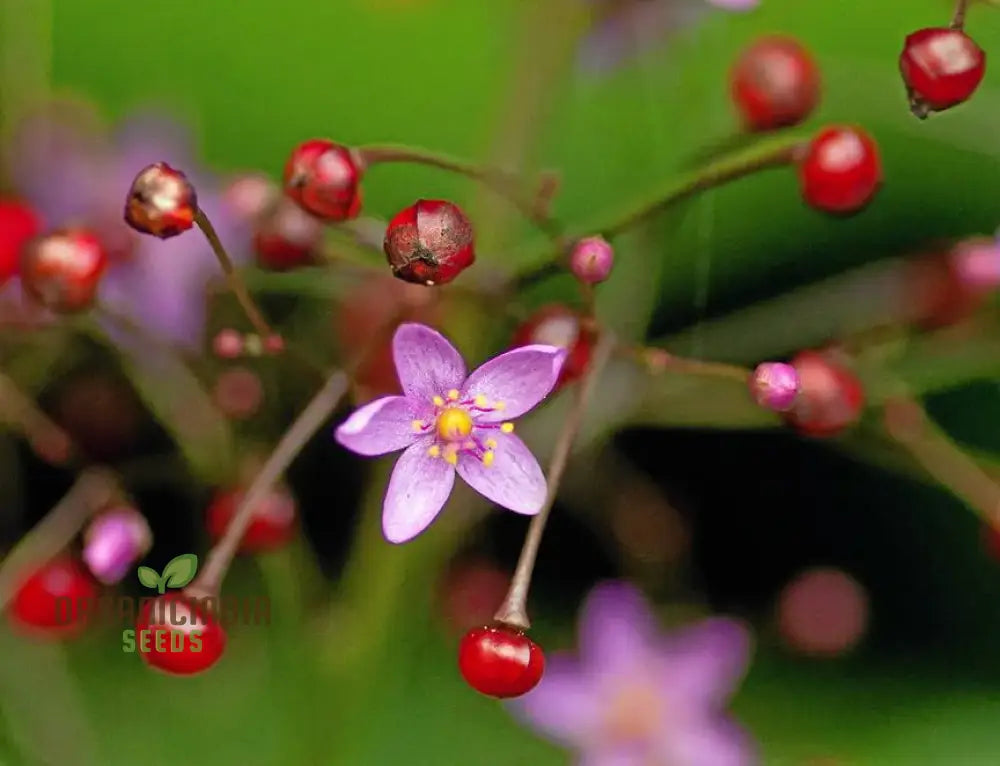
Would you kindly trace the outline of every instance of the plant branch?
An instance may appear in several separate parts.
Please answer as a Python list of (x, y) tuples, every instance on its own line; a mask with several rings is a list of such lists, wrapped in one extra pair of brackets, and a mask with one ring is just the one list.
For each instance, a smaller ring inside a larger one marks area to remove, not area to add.
[(75, 457), (77, 450), (70, 435), (39, 408), (32, 399), (23, 393), (14, 381), (0, 372), (0, 419), (8, 420), (22, 431), (38, 454), (56, 464), (65, 464)]
[(950, 28), (956, 30), (963, 30), (968, 6), (969, 4), (969, 0), (957, 0), (955, 10), (950, 24)]
[(591, 362), (583, 379), (577, 388), (573, 406), (557, 438), (556, 445), (549, 464), (547, 496), (542, 509), (531, 521), (508, 592), (501, 606), (494, 616), (495, 620), (521, 630), (527, 630), (530, 626), (526, 605), (529, 588), (542, 536), (570, 456), (573, 444), (579, 431), (588, 404), (601, 372), (610, 358), (615, 343), (613, 335), (605, 329), (599, 337)]

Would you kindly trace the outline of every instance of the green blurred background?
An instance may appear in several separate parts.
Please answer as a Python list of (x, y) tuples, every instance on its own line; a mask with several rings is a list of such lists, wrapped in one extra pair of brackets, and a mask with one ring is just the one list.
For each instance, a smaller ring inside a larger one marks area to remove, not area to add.
[[(825, 81), (822, 105), (801, 132), (830, 121), (861, 123), (879, 140), (887, 183), (874, 204), (850, 220), (828, 220), (804, 207), (790, 173), (768, 173), (704, 195), (649, 235), (649, 259), (622, 264), (600, 300), (614, 322), (668, 334), (868, 261), (909, 252), (934, 238), (990, 233), (998, 225), (1000, 75), (993, 69), (971, 103), (922, 123), (909, 115), (896, 63), (902, 39), (912, 29), (945, 23), (952, 9), (942, 0), (767, 0), (751, 15), (709, 14), (664, 47), (605, 75), (585, 74), (574, 56), (589, 19), (582, 0), (380, 0), (127, 3), (116, 0), (0, 0), (4, 72), (0, 104), (5, 120), (49, 89), (92, 98), (111, 120), (145, 104), (165, 105), (196, 126), (205, 160), (219, 171), (260, 169), (276, 177), (291, 146), (305, 138), (324, 135), (346, 143), (404, 142), (533, 172), (556, 167), (564, 178), (554, 211), (576, 228), (638, 198), (736, 130), (725, 83), (727, 67), (744, 44), (764, 31), (793, 34), (814, 51)], [(911, 764), (1000, 764), (1000, 665), (996, 652), (1000, 611), (1000, 569), (981, 552), (975, 517), (943, 492), (866, 466), (830, 449), (782, 435), (642, 431), (618, 441), (664, 489), (684, 488), (696, 543), (684, 574), (685, 595), (756, 619), (761, 643), (733, 709), (762, 745), (766, 763)], [(557, 764), (567, 756), (516, 725), (498, 704), (470, 693), (454, 669), (454, 641), (430, 610), (431, 576), (420, 562), (455, 544), (444, 524), (403, 551), (370, 539), (361, 575), (341, 586), (366, 607), (351, 636), (338, 631), (340, 613), (296, 603), (289, 573), (309, 557), (301, 549), (237, 565), (230, 579), (237, 590), (277, 595), (274, 626), (234, 629), (225, 661), (204, 677), (177, 680), (150, 673), (108, 633), (67, 646), (32, 645), (5, 635), (0, 650), (0, 763), (217, 764)], [(874, 616), (869, 642), (850, 658), (824, 662), (793, 659), (778, 647), (768, 627), (768, 606), (784, 578), (811, 563), (843, 565), (868, 587)], [(364, 182), (367, 213), (386, 217), (418, 197), (454, 199), (478, 221), (481, 260), (512, 268), (533, 249), (534, 235), (488, 192), (433, 170), (395, 165), (377, 169)], [(618, 571), (565, 504), (544, 549), (536, 615), (538, 639), (548, 648), (572, 645), (572, 615), (589, 582)], [(1000, 451), (1000, 388), (991, 381), (940, 393), (929, 406), (958, 438), (981, 451)], [(976, 5), (967, 28), (988, 54), (1000, 47), (1000, 11)], [(502, 561), (514, 559), (521, 527), (507, 520), (482, 532)], [(343, 494), (328, 486), (323, 514), (350, 516), (357, 483), (345, 477)], [(739, 357), (721, 332), (708, 347), (696, 332), (688, 334), (693, 354)], [(315, 459), (299, 483), (332, 481)], [(721, 475), (735, 485), (728, 493), (716, 486)]]

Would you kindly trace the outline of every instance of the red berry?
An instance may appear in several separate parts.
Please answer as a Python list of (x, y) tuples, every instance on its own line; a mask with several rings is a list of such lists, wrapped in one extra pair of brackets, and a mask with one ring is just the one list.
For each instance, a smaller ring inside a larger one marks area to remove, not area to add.
[(984, 304), (995, 285), (995, 275), (976, 273), (974, 260), (981, 255), (998, 262), (995, 268), (1000, 268), (1000, 253), (993, 242), (984, 238), (967, 240), (956, 244), (949, 250), (929, 253), (908, 262), (904, 272), (904, 310), (907, 318), (922, 329), (936, 329), (956, 324), (970, 317)]
[(459, 669), (467, 683), (482, 694), (499, 698), (508, 698), (521, 696), (536, 686), (541, 679), (544, 669), (544, 656), (542, 650), (522, 632), (510, 627), (499, 625), (482, 627), (471, 630), (462, 638), (459, 649)]
[[(296, 504), (294, 498), (285, 490), (272, 490), (257, 505), (252, 519), (240, 543), (239, 550), (245, 553), (259, 553), (277, 549), (288, 543), (295, 536), (296, 522)], [(218, 493), (208, 508), (206, 514), (206, 524), (209, 534), (213, 540), (218, 540), (223, 536), (243, 496), (241, 491), (225, 491)]]
[(156, 162), (140, 170), (134, 181), (125, 201), (125, 222), (136, 231), (164, 239), (175, 237), (191, 228), (198, 209), (198, 197), (186, 175), (164, 162)]
[(55, 312), (66, 313), (81, 311), (89, 307), (95, 297), (100, 279), (107, 264), (107, 257), (102, 244), (92, 232), (84, 229), (63, 229), (35, 239), (28, 243), (22, 251), (20, 266), (20, 273), (24, 290), (41, 304)]
[(34, 210), (25, 203), (12, 199), (0, 199), (0, 286), (18, 272), (21, 249), (26, 243), (41, 232), (42, 222)]
[(297, 146), (289, 157), (284, 170), (284, 186), (286, 194), (308, 212), (320, 218), (333, 221), (342, 221), (355, 217), (361, 210), (361, 196), (359, 185), (363, 172), (359, 158), (350, 149), (325, 139), (311, 139)]
[(794, 406), (785, 415), (787, 421), (800, 432), (809, 436), (824, 437), (836, 435), (858, 420), (864, 407), (865, 397), (863, 386), (854, 373), (828, 354), (814, 351), (800, 352), (791, 362), (799, 377), (800, 387)]
[(384, 251), (395, 276), (409, 282), (430, 285), (443, 284), (451, 281), (462, 271), (474, 263), (473, 229), (470, 222), (460, 208), (450, 202), (438, 200), (418, 200), (415, 204), (399, 212), (389, 223), (385, 234)]
[(731, 95), (749, 131), (764, 131), (794, 125), (802, 121), (813, 111), (820, 98), (820, 75), (813, 58), (803, 46), (792, 38), (775, 36), (761, 38), (743, 52), (730, 73)]
[(535, 344), (545, 344), (567, 349), (568, 353), (557, 383), (557, 388), (580, 378), (585, 371), (592, 355), (596, 336), (593, 330), (582, 323), (580, 315), (567, 307), (557, 304), (541, 308), (537, 311), (514, 332), (513, 346), (521, 346)]
[(985, 53), (963, 30), (946, 28), (926, 28), (908, 35), (899, 62), (900, 70), (909, 94), (913, 111), (918, 117), (925, 118), (929, 112), (945, 110), (967, 100), (979, 85), (985, 75)]
[(143, 660), (151, 666), (167, 673), (179, 675), (191, 675), (205, 671), (219, 660), (225, 649), (226, 635), (223, 629), (204, 602), (184, 593), (173, 592), (145, 603), (137, 620), (135, 638), (136, 648)]
[(280, 271), (313, 264), (323, 236), (323, 228), (320, 221), (289, 200), (284, 198), (262, 215), (255, 233), (254, 242), (258, 263), (262, 268)]
[(17, 626), (55, 636), (71, 636), (81, 631), (87, 619), (87, 610), (93, 606), (98, 592), (97, 586), (83, 567), (76, 560), (66, 557), (60, 557), (43, 565), (26, 578), (15, 593), (9, 606), (10, 614)]
[(842, 214), (855, 212), (869, 202), (879, 187), (882, 175), (881, 164), (876, 144), (866, 132), (856, 127), (833, 126), (825, 128), (812, 139), (799, 169), (803, 195), (808, 204), (818, 209), (831, 213)]

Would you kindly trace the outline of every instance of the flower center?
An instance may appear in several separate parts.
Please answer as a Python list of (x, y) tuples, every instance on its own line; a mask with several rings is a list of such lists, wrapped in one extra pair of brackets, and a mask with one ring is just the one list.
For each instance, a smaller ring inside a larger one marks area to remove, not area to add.
[(473, 420), (466, 410), (456, 407), (448, 407), (438, 415), (436, 428), (439, 437), (443, 440), (449, 442), (460, 441), (471, 435), (473, 424)]
[(625, 744), (649, 741), (659, 732), (663, 724), (663, 700), (653, 687), (640, 683), (630, 683), (620, 688), (611, 698), (603, 722), (605, 736), (613, 742)]

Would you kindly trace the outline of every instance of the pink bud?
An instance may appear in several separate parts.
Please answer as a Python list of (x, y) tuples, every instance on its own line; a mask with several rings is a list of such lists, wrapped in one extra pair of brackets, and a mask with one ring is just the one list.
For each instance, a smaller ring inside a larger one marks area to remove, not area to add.
[(573, 248), (570, 258), (570, 268), (573, 274), (582, 282), (589, 284), (595, 284), (605, 281), (609, 276), (614, 263), (614, 251), (611, 245), (603, 238), (599, 236), (585, 238), (577, 241)]
[(213, 340), (213, 350), (218, 357), (226, 359), (232, 359), (242, 355), (244, 344), (243, 336), (235, 330), (231, 329), (224, 329), (217, 334)]
[(950, 254), (953, 270), (963, 285), (977, 292), (989, 292), (1000, 286), (1000, 245), (990, 240), (974, 240), (957, 245)]
[(752, 375), (749, 382), (750, 391), (756, 402), (762, 407), (777, 412), (788, 411), (793, 405), (799, 392), (800, 384), (799, 375), (793, 366), (785, 363), (765, 362), (757, 366)]
[(95, 578), (106, 585), (117, 583), (126, 575), (131, 566), (141, 558), (151, 547), (152, 537), (149, 527), (142, 515), (130, 507), (120, 507), (104, 512), (92, 521), (85, 534), (85, 543), (82, 558)]

